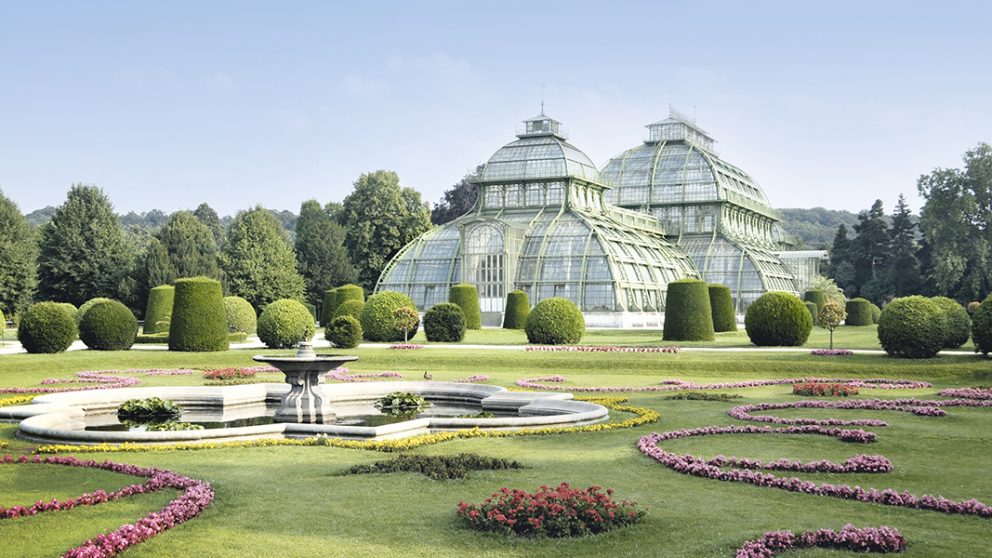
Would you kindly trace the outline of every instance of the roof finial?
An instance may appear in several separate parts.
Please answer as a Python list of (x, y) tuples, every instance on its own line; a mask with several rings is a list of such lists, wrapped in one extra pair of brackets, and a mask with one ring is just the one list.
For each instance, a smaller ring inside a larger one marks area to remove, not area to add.
[(540, 112), (541, 116), (545, 116), (544, 109), (545, 85), (544, 82), (541, 85), (541, 110)]

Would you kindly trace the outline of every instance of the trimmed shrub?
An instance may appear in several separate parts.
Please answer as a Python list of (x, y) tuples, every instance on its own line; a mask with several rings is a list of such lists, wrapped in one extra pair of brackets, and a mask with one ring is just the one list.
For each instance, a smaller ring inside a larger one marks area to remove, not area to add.
[(230, 333), (241, 332), (239, 333), (250, 334), (255, 333), (257, 324), (257, 316), (254, 308), (246, 299), (236, 296), (228, 296), (223, 299), (225, 311), (227, 330)]
[(530, 343), (554, 345), (579, 343), (583, 334), (585, 327), (584, 317), (578, 308), (571, 300), (558, 297), (554, 297), (540, 301), (531, 311), (525, 326), (525, 332)]
[(992, 295), (989, 295), (986, 299), (981, 302), (972, 319), (972, 337), (977, 351), (985, 355), (992, 352)]
[(0, 311), (0, 337), (1, 339), (4, 333), (5, 333), (6, 323), (6, 318), (1, 308)]
[(713, 328), (715, 332), (726, 332), (737, 331), (736, 316), (734, 309), (733, 301), (729, 287), (721, 284), (710, 284), (708, 287), (710, 303), (712, 315)]
[(173, 286), (169, 285), (162, 285), (150, 289), (145, 314), (143, 329), (143, 333), (147, 335), (163, 333), (168, 331), (173, 309), (175, 290)]
[(767, 292), (748, 307), (745, 317), (745, 328), (752, 343), (759, 346), (800, 346), (805, 343), (812, 329), (813, 322), (809, 312), (801, 299), (786, 292)]
[(946, 336), (942, 348), (949, 349), (959, 348), (967, 342), (970, 336), (971, 330), (971, 319), (968, 314), (966, 309), (956, 301), (947, 297), (935, 297), (930, 298), (942, 309), (946, 323)]
[(477, 288), (470, 284), (462, 283), (451, 286), (449, 292), (449, 302), (456, 304), (461, 308), (465, 318), (466, 328), (476, 330), (482, 328), (481, 319), (481, 312)]
[(325, 339), (332, 343), (335, 347), (347, 349), (357, 347), (361, 342), (363, 335), (362, 327), (358, 319), (350, 315), (343, 315), (334, 318), (325, 329)]
[(366, 300), (363, 288), (360, 286), (352, 284), (348, 284), (335, 288), (335, 308), (348, 301), (355, 300), (363, 302)]
[(313, 317), (303, 303), (292, 299), (281, 299), (271, 303), (265, 307), (257, 321), (257, 333), (259, 338), (267, 347), (276, 349), (296, 347), (299, 342), (308, 341), (313, 337), (315, 330)]
[(508, 329), (524, 329), (527, 320), (530, 313), (530, 307), (529, 298), (526, 292), (519, 290), (515, 290), (508, 293), (504, 316), (503, 328)]
[(175, 282), (175, 293), (172, 317), (169, 330), (169, 350), (189, 352), (206, 352), (227, 350), (229, 346), (225, 309), (221, 285), (218, 281), (206, 277), (179, 278)]
[(331, 322), (335, 318), (343, 316), (351, 316), (357, 319), (360, 319), (363, 310), (365, 306), (365, 302), (363, 300), (351, 299), (339, 304), (331, 317)]
[(464, 339), (466, 331), (465, 317), (463, 312), (459, 306), (453, 303), (441, 303), (430, 308), (424, 315), (424, 330), (428, 341), (435, 342), (459, 342)]
[(880, 318), (881, 312), (881, 308), (872, 302), (870, 305), (872, 321), (872, 324), (878, 324)]
[[(416, 310), (414, 302), (407, 294), (391, 291), (382, 291), (371, 296), (367, 300), (360, 316), (360, 320), (364, 333), (364, 338), (369, 341), (390, 342), (404, 341), (404, 332), (396, 328), (394, 312), (398, 308), (404, 306)], [(413, 337), (416, 333), (418, 327), (414, 327), (412, 331), (408, 332), (408, 337)]]
[(81, 305), (77, 310), (75, 318), (78, 326), (81, 322), (86, 312), (92, 307), (96, 304), (102, 302), (108, 302), (114, 300), (109, 298), (103, 297), (95, 297), (88, 300)]
[(804, 301), (812, 302), (817, 305), (817, 316), (819, 312), (828, 301), (826, 294), (823, 290), (815, 289), (810, 289), (805, 292), (803, 296)]
[(32, 353), (57, 353), (65, 351), (77, 337), (78, 331), (75, 317), (67, 312), (65, 307), (53, 302), (41, 302), (30, 306), (21, 317), (18, 329), (18, 338), (27, 352)]
[(83, 316), (82, 320), (79, 325), (79, 336), (88, 348), (95, 350), (117, 351), (130, 349), (136, 339), (138, 328), (137, 320), (131, 310), (118, 301), (110, 300), (92, 304)]
[(74, 321), (78, 324), (77, 316), (79, 315), (79, 311), (76, 306), (70, 303), (64, 302), (57, 302), (56, 305)]
[(804, 301), (805, 306), (810, 313), (814, 326), (820, 326), (818, 318), (818, 309), (816, 304), (812, 302), (808, 301)]
[(669, 283), (665, 305), (665, 319), (663, 339), (667, 341), (708, 341), (714, 339), (714, 326), (708, 288), (704, 281), (693, 279), (673, 281)]
[(325, 290), (321, 310), (321, 314), (320, 325), (326, 328), (333, 319), (337, 304), (336, 300), (337, 294), (337, 288)]
[(977, 311), (980, 306), (981, 302), (979, 301), (970, 301), (967, 306), (966, 309), (969, 315), (969, 316), (973, 316)]
[(845, 325), (850, 326), (867, 326), (872, 325), (871, 302), (863, 298), (854, 298), (846, 302), (845, 307), (847, 315), (845, 321)]
[(317, 323), (317, 310), (316, 306), (308, 302), (303, 302), (305, 307), (311, 315), (312, 318), (315, 324)]
[(886, 305), (882, 311), (878, 327), (878, 337), (883, 348), (889, 355), (898, 358), (933, 358), (943, 346), (947, 333), (946, 319), (941, 308), (936, 302), (921, 296), (910, 296), (895, 299)]

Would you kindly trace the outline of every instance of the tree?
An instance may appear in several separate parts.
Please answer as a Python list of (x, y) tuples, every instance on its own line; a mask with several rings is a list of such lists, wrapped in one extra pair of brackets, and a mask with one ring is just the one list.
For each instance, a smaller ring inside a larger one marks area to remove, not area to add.
[(10, 316), (21, 313), (31, 302), (37, 286), (37, 264), (38, 248), (35, 234), (24, 215), (20, 213), (18, 207), (0, 191), (0, 314)]
[(303, 300), (304, 286), (303, 278), (297, 273), (295, 255), (278, 220), (266, 209), (258, 207), (251, 210), (239, 212), (230, 226), (227, 242), (220, 256), (221, 267), (226, 275), (231, 293), (246, 299), (257, 309), (261, 309), (276, 300), (285, 298)]
[(386, 264), (403, 246), (430, 228), (429, 211), (416, 190), (400, 188), (398, 175), (394, 172), (381, 170), (359, 176), (354, 186), (354, 191), (345, 198), (338, 222), (346, 229), (345, 242), (352, 262), (356, 265), (359, 283), (369, 292), (373, 291), (378, 278)]
[(885, 269), (890, 250), (889, 246), (890, 242), (888, 226), (884, 218), (884, 210), (881, 200), (876, 200), (869, 211), (859, 213), (859, 222), (853, 227), (858, 234), (853, 244), (853, 259), (855, 278), (854, 282), (860, 294), (878, 304), (884, 302), (884, 294), (888, 289), (886, 283), (888, 278), (882, 273)]
[(201, 276), (220, 280), (223, 275), (218, 265), (218, 249), (212, 231), (189, 211), (180, 211), (172, 214), (168, 221), (156, 235), (168, 255), (171, 277), (167, 282), (172, 283), (176, 278)]
[(295, 246), (298, 271), (304, 280), (306, 300), (315, 306), (322, 304), (325, 291), (333, 287), (354, 282), (356, 278), (356, 273), (344, 244), (345, 231), (316, 200), (308, 200), (301, 205), (300, 214), (296, 222), (296, 237)]
[(817, 319), (819, 324), (830, 332), (830, 343), (829, 348), (833, 350), (833, 334), (835, 330), (847, 316), (845, 307), (837, 302), (831, 301), (824, 305), (818, 314)]
[(92, 298), (100, 296), (131, 302), (136, 286), (132, 277), (132, 268), (134, 264), (134, 249), (129, 242), (108, 198), (98, 187), (76, 184), (69, 190), (66, 202), (57, 208), (50, 221), (41, 228), (38, 263), (39, 295), (42, 299), (66, 302), (78, 305)]
[(408, 342), (409, 338), (409, 332), (413, 331), (417, 326), (419, 322), (419, 315), (415, 309), (405, 306), (401, 306), (393, 311), (394, 324), (396, 329), (403, 332), (404, 338), (404, 343)]
[[(441, 225), (449, 222), (465, 214), (473, 208), (479, 195), (476, 186), (468, 181), (474, 176), (470, 172), (456, 184), (444, 192), (443, 199), (431, 210), (431, 220), (434, 225)], [(483, 166), (479, 165), (474, 174), (482, 173)]]
[(892, 296), (899, 297), (920, 294), (921, 286), (920, 266), (917, 256), (918, 248), (915, 235), (916, 224), (912, 222), (911, 213), (904, 196), (900, 193), (892, 219), (891, 236), (891, 254), (888, 272), (888, 284), (892, 287)]
[(224, 237), (225, 233), (224, 228), (216, 211), (210, 207), (207, 203), (202, 203), (194, 210), (193, 214), (199, 221), (208, 227), (214, 236), (215, 243), (219, 249), (223, 245)]
[(937, 168), (928, 175), (921, 176), (917, 184), (919, 193), (926, 201), (921, 211), (920, 228), (929, 249), (927, 264), (934, 280), (936, 291), (961, 301), (979, 300), (992, 290), (992, 185), (992, 146), (981, 142), (977, 147), (964, 153), (964, 169), (951, 169)]
[(829, 274), (836, 282), (839, 287), (844, 290), (852, 289), (856, 292), (855, 276), (853, 260), (853, 245), (847, 234), (847, 228), (842, 222), (838, 227), (830, 252), (829, 267)]
[(146, 291), (158, 286), (172, 283), (177, 278), (169, 260), (169, 254), (163, 245), (158, 239), (153, 237), (149, 242), (142, 257), (143, 281)]

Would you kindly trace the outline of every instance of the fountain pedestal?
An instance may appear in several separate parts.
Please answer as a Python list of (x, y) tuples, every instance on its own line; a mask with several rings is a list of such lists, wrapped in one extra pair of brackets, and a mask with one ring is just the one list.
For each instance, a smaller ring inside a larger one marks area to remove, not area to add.
[(292, 357), (257, 355), (252, 360), (269, 364), (283, 372), (291, 390), (282, 398), (281, 406), (273, 418), (277, 422), (284, 422), (318, 424), (332, 423), (336, 417), (328, 398), (320, 386), (326, 374), (345, 363), (357, 360), (358, 356), (332, 355), (316, 355), (310, 343), (300, 343), (299, 349), (296, 355)]

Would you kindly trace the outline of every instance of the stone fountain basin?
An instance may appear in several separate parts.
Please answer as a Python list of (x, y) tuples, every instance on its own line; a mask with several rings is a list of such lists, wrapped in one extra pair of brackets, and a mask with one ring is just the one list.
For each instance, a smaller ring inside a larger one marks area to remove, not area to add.
[(228, 386), (171, 386), (128, 388), (49, 394), (37, 397), (30, 404), (0, 408), (0, 421), (20, 421), (17, 437), (35, 442), (68, 444), (212, 442), (273, 438), (305, 438), (320, 434), (337, 438), (367, 440), (398, 439), (430, 432), (471, 428), (498, 429), (592, 424), (608, 419), (608, 410), (599, 404), (573, 400), (570, 393), (511, 392), (499, 386), (444, 382), (369, 382), (321, 385), (343, 420), (371, 407), (374, 401), (390, 392), (401, 391), (415, 393), (434, 403), (458, 405), (511, 415), (491, 418), (424, 417), (382, 426), (354, 426), (334, 424), (279, 423), (228, 428), (167, 432), (121, 431), (87, 431), (83, 417), (115, 414), (119, 405), (128, 399), (158, 397), (176, 402), (183, 408), (184, 414), (209, 411), (237, 418), (257, 413), (267, 405), (279, 402), (289, 390), (289, 385), (271, 383)]

